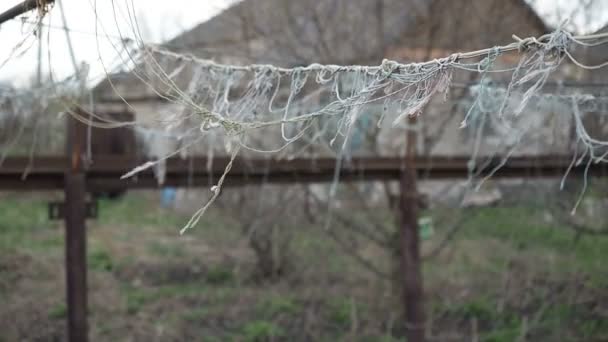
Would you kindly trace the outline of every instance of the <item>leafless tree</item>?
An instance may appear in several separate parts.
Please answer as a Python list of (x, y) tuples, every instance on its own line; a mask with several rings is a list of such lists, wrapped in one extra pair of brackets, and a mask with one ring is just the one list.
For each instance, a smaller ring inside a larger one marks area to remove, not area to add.
[[(246, 0), (235, 6), (212, 24), (219, 28), (231, 28), (230, 33), (220, 37), (208, 38), (206, 42), (198, 42), (193, 34), (172, 44), (183, 44), (184, 48), (207, 57), (236, 59), (244, 63), (260, 62), (292, 67), (314, 63), (357, 64), (379, 64), (384, 57), (404, 61), (427, 60), (446, 55), (452, 52), (482, 48), (512, 41), (512, 33), (522, 37), (542, 35), (553, 28), (536, 15), (525, 1), (470, 0), (465, 3), (453, 1), (344, 0), (300, 1), (268, 0)], [(329, 232), (330, 237), (375, 274), (395, 279), (397, 271), (383, 269), (366, 259), (359, 251), (358, 244), (361, 240), (378, 245), (394, 257), (402, 253), (401, 246), (395, 243), (399, 197), (394, 186), (386, 182), (380, 188), (383, 198), (380, 204), (396, 218), (388, 221), (383, 217), (375, 214), (376, 208), (368, 200), (367, 190), (357, 186), (344, 187), (352, 194), (351, 201), (366, 209), (365, 221), (337, 208), (332, 213), (340, 228)], [(435, 153), (448, 131), (454, 130), (464, 114), (456, 104), (471, 95), (469, 85), (477, 81), (477, 74), (463, 72), (454, 74), (454, 82), (465, 86), (452, 90), (449, 105), (439, 105), (435, 102), (428, 106), (415, 124), (420, 125), (417, 153), (421, 158)], [(276, 215), (283, 210), (279, 204), (294, 198), (280, 196), (261, 205), (257, 193), (243, 192), (239, 200), (242, 204), (251, 202), (268, 209), (253, 209), (241, 218), (245, 232), (251, 232), (251, 245), (257, 254), (265, 274), (275, 275), (281, 262), (269, 261), (273, 246), (288, 246), (285, 242), (274, 241)], [(380, 143), (381, 130), (373, 125), (363, 132), (367, 151), (374, 154), (401, 153), (402, 149), (392, 149)], [(457, 231), (462, 219), (458, 217), (447, 223), (445, 237), (428, 256), (437, 255)], [(316, 211), (321, 211), (327, 204), (312, 191), (303, 191), (310, 197), (302, 200), (305, 208), (310, 202)], [(582, 5), (576, 8), (577, 16), (597, 10), (600, 1), (582, 0)], [(405, 132), (398, 130), (395, 139), (403, 145)], [(467, 9), (467, 16), (456, 15), (464, 5)]]

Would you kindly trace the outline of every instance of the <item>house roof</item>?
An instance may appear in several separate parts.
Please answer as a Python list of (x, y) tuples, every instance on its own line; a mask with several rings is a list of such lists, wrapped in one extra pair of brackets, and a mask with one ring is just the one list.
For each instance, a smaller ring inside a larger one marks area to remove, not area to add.
[[(434, 24), (440, 28), (432, 44), (454, 49), (465, 48), (469, 45), (495, 44), (510, 40), (513, 33), (523, 36), (542, 34), (551, 30), (525, 0), (467, 0), (463, 1), (383, 0), (384, 11), (379, 14), (377, 5), (378, 1), (362, 0), (300, 0), (296, 2), (281, 0), (245, 0), (235, 4), (214, 17), (166, 43), (167, 48), (213, 57), (219, 57), (226, 54), (246, 59), (250, 62), (265, 62), (294, 64), (315, 62), (338, 63), (353, 62), (351, 57), (355, 52), (360, 60), (377, 54), (369, 51), (378, 49), (379, 40), (388, 45), (403, 44), (413, 47), (427, 46), (425, 30)], [(260, 44), (259, 51), (255, 51), (255, 44), (244, 44), (248, 41), (257, 42), (275, 40), (274, 44)], [(464, 39), (452, 39), (458, 31), (469, 36)], [(472, 36), (488, 35), (490, 31), (492, 36), (481, 39)], [(356, 45), (366, 45), (357, 49)], [(380, 25), (383, 32), (379, 33)]]
[[(380, 1), (364, 0), (244, 0), (233, 5), (209, 20), (163, 44), (167, 49), (188, 53), (229, 63), (270, 63), (283, 66), (293, 66), (313, 63), (360, 64), (377, 64), (396, 46), (419, 50), (432, 44), (434, 48), (440, 48), (451, 51), (480, 48), (512, 41), (511, 35), (527, 36), (538, 35), (550, 30), (525, 0), (465, 0), (461, 1), (421, 0), (384, 0)], [(108, 91), (107, 80), (95, 88)], [(403, 59), (408, 57), (401, 54), (390, 58)]]

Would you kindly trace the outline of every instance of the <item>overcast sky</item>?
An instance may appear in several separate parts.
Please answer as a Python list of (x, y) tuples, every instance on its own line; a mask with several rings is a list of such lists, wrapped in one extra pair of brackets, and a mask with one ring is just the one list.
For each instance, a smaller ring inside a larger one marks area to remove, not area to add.
[[(231, 2), (224, 0), (63, 0), (67, 22), (71, 30), (71, 37), (78, 63), (87, 62), (91, 67), (90, 77), (99, 77), (103, 75), (103, 68), (99, 57), (108, 66), (116, 57), (116, 51), (112, 44), (116, 44), (119, 34), (132, 36), (128, 7), (131, 2), (144, 40), (148, 42), (160, 42), (170, 38), (208, 19), (226, 7)], [(0, 81), (11, 81), (22, 85), (36, 74), (38, 50), (36, 41), (30, 36), (19, 49), (14, 50), (31, 29), (32, 26), (17, 19), (1, 25), (0, 31)], [(60, 14), (59, 7), (55, 6), (44, 22), (46, 26), (43, 36), (43, 70), (47, 74), (50, 66), (56, 78), (62, 78), (71, 74), (74, 69), (71, 61)], [(556, 12), (564, 16), (572, 10), (574, 0), (535, 0), (537, 9), (545, 19), (554, 24)], [(598, 29), (600, 23), (608, 22), (608, 6), (595, 10), (596, 17), (590, 24), (578, 24), (588, 30)], [(0, 13), (23, 0), (1, 0)], [(112, 8), (113, 2), (116, 7), (116, 16)], [(30, 21), (35, 18), (30, 13)], [(608, 4), (608, 0), (599, 0), (604, 2)], [(2, 65), (8, 58), (8, 62)]]
[[(91, 65), (91, 76), (103, 74), (103, 68), (99, 63), (100, 56), (107, 64), (111, 64), (117, 54), (112, 44), (117, 44), (120, 34), (133, 37), (127, 4), (134, 4), (135, 14), (144, 40), (148, 42), (159, 42), (169, 39), (218, 13), (228, 5), (227, 0), (114, 0), (116, 17), (110, 0), (62, 0), (67, 22), (71, 31), (70, 35), (78, 63), (84, 61)], [(14, 20), (0, 26), (0, 65), (8, 58), (12, 56), (9, 62), (0, 68), (0, 81), (19, 79), (20, 83), (36, 74), (38, 56), (37, 43), (30, 36), (19, 51), (28, 50), (25, 54), (16, 57), (13, 48), (22, 41), (31, 28), (29, 24), (23, 24), (21, 20)], [(74, 70), (69, 51), (58, 6), (56, 5), (45, 20), (46, 26), (43, 33), (43, 55), (42, 59), (44, 72), (48, 73), (49, 59), (52, 71), (59, 78), (67, 76)], [(0, 0), (0, 12), (9, 8), (23, 0)], [(35, 16), (32, 12), (28, 21), (34, 20)], [(96, 28), (96, 16), (99, 23)], [(47, 46), (51, 47), (49, 55)]]

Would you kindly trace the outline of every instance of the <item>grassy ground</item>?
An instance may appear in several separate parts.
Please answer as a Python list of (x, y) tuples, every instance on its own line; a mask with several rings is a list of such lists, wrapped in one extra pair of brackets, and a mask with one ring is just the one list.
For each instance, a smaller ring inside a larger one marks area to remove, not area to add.
[[(305, 224), (296, 228), (293, 246), (293, 270), (278, 281), (270, 282), (254, 277), (255, 257), (233, 219), (213, 209), (198, 228), (181, 237), (177, 232), (189, 215), (158, 207), (156, 197), (149, 193), (134, 193), (119, 201), (101, 201), (99, 220), (90, 221), (88, 252), (90, 299), (90, 328), (92, 339), (98, 341), (285, 341), (297, 340), (332, 341), (403, 341), (399, 302), (389, 281), (379, 278), (340, 250), (322, 229)], [(605, 261), (608, 250), (608, 238), (584, 236), (576, 240), (573, 232), (554, 223), (541, 211), (521, 207), (469, 209), (462, 229), (439, 255), (426, 261), (424, 272), (429, 323), (428, 334), (440, 341), (516, 341), (608, 341), (608, 272)], [(63, 237), (62, 224), (46, 220), (46, 198), (12, 194), (0, 198), (0, 341), (63, 341), (66, 310), (64, 303)], [(363, 245), (362, 252), (380, 265), (388, 265), (386, 254)], [(431, 250), (445, 235), (441, 226), (435, 226), (435, 234), (422, 246), (425, 252)]]

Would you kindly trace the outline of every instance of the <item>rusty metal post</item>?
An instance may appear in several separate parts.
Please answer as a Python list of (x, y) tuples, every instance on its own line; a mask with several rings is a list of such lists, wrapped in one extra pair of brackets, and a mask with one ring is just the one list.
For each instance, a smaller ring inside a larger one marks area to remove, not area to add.
[(416, 142), (417, 136), (413, 128), (416, 123), (416, 116), (411, 116), (408, 120), (410, 130), (407, 133), (407, 148), (400, 179), (400, 196), (401, 218), (400, 241), (401, 272), (403, 281), (402, 292), (407, 330), (406, 334), (408, 342), (425, 342), (425, 322), (423, 292), (423, 285), (421, 265), (420, 246), (418, 220), (418, 196), (416, 182)]
[[(0, 13), (0, 24), (2, 24), (9, 20), (10, 20), (31, 10), (38, 8), (42, 2), (38, 0), (26, 0), (19, 4), (18, 4), (2, 13)], [(46, 0), (44, 5), (50, 5), (55, 1), (53, 0)]]
[(86, 181), (83, 155), (85, 151), (86, 138), (86, 127), (68, 115), (67, 120), (67, 133), (66, 146), (69, 165), (66, 165), (65, 178), (65, 258), (66, 280), (66, 291), (68, 315), (67, 327), (68, 331), (68, 341), (73, 342), (84, 342), (88, 341), (87, 324), (87, 264), (86, 241)]

